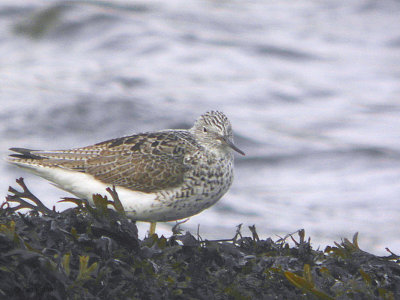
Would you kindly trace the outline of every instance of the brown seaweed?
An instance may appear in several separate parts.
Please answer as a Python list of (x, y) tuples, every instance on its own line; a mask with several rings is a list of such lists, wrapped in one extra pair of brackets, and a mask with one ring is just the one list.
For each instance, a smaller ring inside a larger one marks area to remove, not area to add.
[[(251, 226), (251, 237), (242, 236), (240, 224), (233, 238), (215, 241), (202, 239), (199, 232), (195, 236), (176, 227), (170, 237), (153, 235), (142, 240), (138, 239), (137, 228), (134, 222), (127, 218), (118, 202), (118, 196), (114, 190), (109, 190), (112, 200), (98, 195), (94, 196), (95, 207), (80, 199), (65, 199), (78, 205), (59, 213), (47, 208), (28, 189), (21, 178), (16, 181), (22, 187), (23, 193), (12, 188), (0, 210), (0, 298), (23, 299), (325, 299), (394, 299), (400, 296), (400, 274), (399, 257), (388, 249), (390, 256), (379, 257), (360, 250), (356, 234), (351, 242), (346, 239), (322, 251), (313, 249), (303, 230), (274, 241), (270, 238), (263, 240), (259, 238), (255, 226)], [(16, 212), (21, 208), (28, 208), (32, 211), (24, 214)]]

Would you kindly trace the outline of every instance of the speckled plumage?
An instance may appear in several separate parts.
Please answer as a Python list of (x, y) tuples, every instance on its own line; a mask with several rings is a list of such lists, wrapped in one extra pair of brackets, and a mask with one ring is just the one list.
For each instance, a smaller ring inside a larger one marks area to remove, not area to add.
[(231, 124), (223, 113), (212, 111), (201, 116), (190, 130), (167, 130), (156, 132), (138, 134), (114, 139), (85, 147), (67, 150), (42, 151), (19, 148), (10, 148), (19, 154), (11, 154), (9, 161), (51, 181), (59, 187), (79, 197), (91, 200), (94, 193), (105, 194), (105, 187), (115, 185), (124, 208), (133, 219), (152, 222), (176, 220), (191, 216), (214, 204), (228, 191), (233, 179), (233, 158), (232, 149), (245, 154), (233, 145), (233, 140)]

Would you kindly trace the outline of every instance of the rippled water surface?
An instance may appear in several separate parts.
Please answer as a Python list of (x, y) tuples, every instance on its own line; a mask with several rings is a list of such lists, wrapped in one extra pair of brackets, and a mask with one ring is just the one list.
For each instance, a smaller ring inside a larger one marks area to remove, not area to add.
[[(236, 224), (255, 225), (261, 237), (281, 235), (304, 228), (315, 246), (324, 246), (360, 231), (360, 247), (375, 253), (385, 253), (385, 246), (400, 253), (400, 1), (393, 1), (186, 1), (111, 1), (71, 2), (24, 1), (3, 1), (0, 5), (0, 154), (5, 158), (11, 146), (54, 149), (84, 146), (114, 137), (140, 132), (168, 128), (188, 128), (200, 114), (212, 109), (223, 110), (233, 123), (237, 144), (247, 155), (236, 159), (236, 179), (230, 191), (216, 206), (190, 219), (183, 227), (195, 231), (200, 223), (200, 234), (205, 238), (225, 238), (234, 235)], [(36, 195), (50, 205), (67, 194), (44, 181), (3, 163), (0, 170), (0, 190), (3, 195), (17, 177), (23, 176)], [(168, 233), (170, 224), (159, 226), (160, 233)], [(143, 235), (147, 226), (141, 226)]]

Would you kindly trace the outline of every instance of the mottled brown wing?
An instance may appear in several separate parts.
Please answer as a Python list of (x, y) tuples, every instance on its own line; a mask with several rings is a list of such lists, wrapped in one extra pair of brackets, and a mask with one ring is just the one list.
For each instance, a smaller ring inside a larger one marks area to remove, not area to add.
[(52, 150), (48, 151), (14, 148), (10, 149), (18, 153), (11, 155), (12, 160), (32, 165), (64, 168), (90, 174), (99, 180), (110, 185), (122, 186), (133, 190), (145, 192), (153, 192), (163, 189), (175, 187), (182, 183), (184, 175), (188, 168), (184, 162), (185, 152), (190, 151), (195, 152), (199, 147), (188, 131), (169, 131), (140, 134), (114, 139), (86, 147), (66, 150)]
[(93, 145), (82, 149), (97, 152), (95, 156), (87, 159), (81, 171), (88, 173), (105, 183), (122, 186), (134, 190), (145, 192), (154, 192), (163, 189), (175, 187), (182, 183), (184, 174), (188, 169), (184, 162), (184, 156), (187, 151), (195, 150), (195, 143), (186, 132), (172, 134), (170, 132), (141, 134), (128, 137), (120, 138)]

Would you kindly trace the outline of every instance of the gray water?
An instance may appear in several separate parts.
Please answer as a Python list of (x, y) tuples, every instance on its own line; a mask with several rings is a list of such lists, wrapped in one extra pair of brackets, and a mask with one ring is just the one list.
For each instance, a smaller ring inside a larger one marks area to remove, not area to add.
[[(171, 128), (189, 128), (200, 114), (212, 109), (225, 111), (233, 125), (237, 144), (248, 155), (236, 159), (236, 177), (232, 188), (217, 205), (190, 219), (182, 228), (194, 231), (199, 228), (202, 238), (226, 238), (234, 235), (236, 225), (243, 222), (243, 228), (255, 224), (261, 237), (278, 237), (304, 227), (315, 247), (327, 245), (358, 232), (360, 247), (378, 254), (385, 254), (385, 247), (400, 253), (400, 1), (333, 0), (329, 1), (206, 1), (180, 0), (158, 1), (13, 1), (0, 2), (0, 156), (6, 157), (8, 147), (28, 147), (36, 149), (52, 149), (84, 146), (107, 139), (139, 132)], [(46, 181), (2, 163), (0, 167), (0, 193), (5, 196), (9, 185), (15, 185), (15, 178), (23, 176), (31, 190), (49, 206), (68, 194), (49, 185)], [(158, 233), (169, 234), (172, 224), (159, 224)], [(143, 236), (148, 226), (139, 226)], [(57, 209), (64, 209), (66, 205), (56, 204)]]

